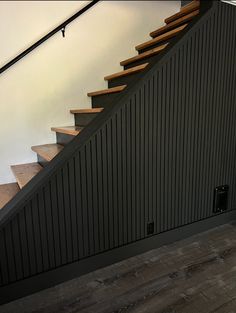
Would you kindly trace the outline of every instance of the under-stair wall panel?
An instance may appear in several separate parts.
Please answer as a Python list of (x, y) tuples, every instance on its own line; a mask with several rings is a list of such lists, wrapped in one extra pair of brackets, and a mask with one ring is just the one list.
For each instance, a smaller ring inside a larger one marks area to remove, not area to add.
[[(214, 4), (214, 6), (160, 61), (120, 101), (116, 109), (96, 132), (59, 167), (37, 191), (31, 198), (25, 200), (14, 216), (0, 229), (0, 285), (2, 286), (76, 262), (79, 266), (81, 260), (149, 237), (147, 231), (149, 223), (154, 226), (150, 234), (155, 235), (189, 224), (213, 217), (213, 196), (215, 187), (227, 184), (230, 188), (228, 207), (228, 211), (236, 209), (236, 141), (235, 137), (236, 129), (235, 83), (236, 75), (236, 65), (234, 61), (236, 44), (236, 10), (228, 5)], [(69, 145), (77, 144), (73, 140)]]

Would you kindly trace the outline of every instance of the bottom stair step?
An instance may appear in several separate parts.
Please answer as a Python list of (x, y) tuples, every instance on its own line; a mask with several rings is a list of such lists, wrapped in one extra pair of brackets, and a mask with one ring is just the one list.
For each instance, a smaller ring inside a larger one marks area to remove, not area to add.
[(19, 186), (21, 189), (36, 175), (43, 169), (38, 163), (30, 163), (28, 164), (23, 164), (11, 166), (11, 168)]
[(16, 183), (12, 183), (8, 184), (0, 185), (0, 209), (1, 209), (16, 195), (19, 191), (20, 190), (18, 184)]
[(49, 162), (59, 153), (62, 151), (63, 147), (62, 145), (56, 144), (47, 144), (43, 145), (33, 146), (31, 149), (35, 152), (41, 157), (45, 160)]

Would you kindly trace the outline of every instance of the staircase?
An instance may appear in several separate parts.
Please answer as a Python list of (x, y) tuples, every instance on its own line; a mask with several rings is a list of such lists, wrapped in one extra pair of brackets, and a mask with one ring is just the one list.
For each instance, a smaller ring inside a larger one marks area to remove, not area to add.
[(38, 158), (38, 162), (11, 166), (18, 183), (1, 185), (0, 236), (0, 304), (8, 302), (119, 261), (231, 221), (236, 220), (236, 138), (236, 117), (235, 94), (236, 68), (235, 58), (236, 40), (236, 8), (219, 1), (194, 1), (166, 19), (164, 26), (150, 33), (150, 39), (136, 47), (137, 54), (121, 63), (123, 71), (105, 76), (109, 88), (87, 93), (92, 100), (92, 109), (71, 109), (76, 122), (68, 127), (53, 126), (52, 131), (56, 133), (57, 142), (32, 147)]
[(165, 26), (162, 27), (150, 33), (151, 39), (135, 47), (138, 54), (121, 62), (120, 65), (124, 67), (123, 71), (109, 75), (104, 78), (108, 85), (108, 89), (91, 92), (87, 94), (92, 100), (92, 109), (75, 109), (71, 110), (71, 114), (73, 114), (75, 119), (75, 125), (64, 127), (52, 127), (51, 130), (56, 133), (57, 143), (34, 146), (31, 149), (37, 154), (38, 162), (36, 163), (13, 165), (11, 168), (16, 179), (16, 183), (0, 185), (0, 210), (23, 188), (40, 172), (44, 169), (51, 160), (54, 159), (73, 138), (81, 133), (86, 126), (92, 122), (98, 115), (115, 101), (117, 95), (121, 94), (127, 87), (131, 83), (149, 70), (152, 65), (174, 39), (180, 35), (200, 12), (200, 1), (194, 1), (189, 4), (181, 8), (179, 12), (165, 19)]

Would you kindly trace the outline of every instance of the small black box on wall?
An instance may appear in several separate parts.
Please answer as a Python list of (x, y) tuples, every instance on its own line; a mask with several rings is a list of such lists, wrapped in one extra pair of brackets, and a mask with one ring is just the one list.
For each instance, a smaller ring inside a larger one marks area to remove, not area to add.
[(224, 186), (219, 186), (215, 188), (214, 193), (214, 200), (213, 211), (214, 213), (218, 213), (223, 212), (227, 210), (228, 203), (228, 199), (229, 187), (228, 185), (222, 185)]
[(154, 232), (154, 222), (148, 222), (147, 225), (147, 235), (152, 235)]

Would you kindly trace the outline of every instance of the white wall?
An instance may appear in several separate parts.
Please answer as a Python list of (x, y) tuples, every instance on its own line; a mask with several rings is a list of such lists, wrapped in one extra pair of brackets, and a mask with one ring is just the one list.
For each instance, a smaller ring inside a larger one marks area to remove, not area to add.
[[(69, 113), (69, 109), (91, 107), (90, 100), (87, 96), (87, 92), (107, 87), (103, 77), (121, 70), (119, 62), (135, 54), (134, 46), (149, 39), (148, 35), (150, 31), (154, 30), (162, 25), (164, 18), (176, 12), (180, 7), (180, 1), (102, 1), (66, 28), (66, 36), (64, 40), (59, 33), (29, 55), (0, 76), (0, 183), (13, 182), (14, 178), (10, 170), (9, 165), (36, 161), (36, 156), (31, 150), (32, 145), (55, 142), (55, 134), (50, 131), (50, 126), (60, 126), (73, 125), (73, 116)], [(0, 57), (0, 67), (17, 54), (70, 16), (87, 3), (86, 1), (0, 1), (0, 32), (1, 36)]]

